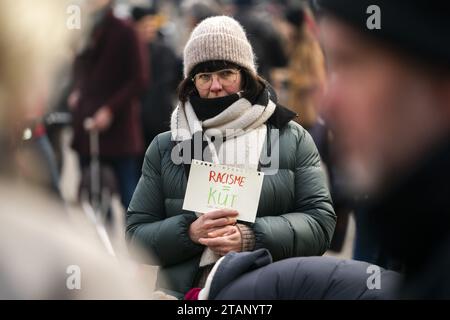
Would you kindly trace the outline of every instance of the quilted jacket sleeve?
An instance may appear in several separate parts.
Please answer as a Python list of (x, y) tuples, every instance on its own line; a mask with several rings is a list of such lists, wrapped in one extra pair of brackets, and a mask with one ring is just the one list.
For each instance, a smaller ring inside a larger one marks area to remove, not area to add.
[(309, 133), (301, 127), (291, 125), (289, 129), (293, 132), (297, 146), (295, 160), (295, 205), (292, 212), (281, 214), (274, 212), (271, 216), (258, 217), (253, 225), (256, 241), (255, 249), (262, 248), (268, 249), (272, 255), (274, 260), (278, 260), (298, 256), (322, 255), (328, 248), (335, 228), (336, 218), (327, 184), (325, 175), (320, 165), (320, 157), (316, 147)]
[(159, 135), (152, 142), (146, 153), (141, 177), (138, 184), (128, 209), (126, 222), (127, 226), (126, 229), (127, 237), (132, 244), (136, 244), (148, 251), (159, 260), (161, 266), (166, 266), (176, 264), (200, 254), (204, 248), (200, 245), (196, 244), (189, 239), (188, 230), (190, 225), (196, 218), (194, 214), (189, 212), (184, 212), (175, 216), (167, 217), (165, 211), (164, 206), (163, 183), (161, 177), (161, 153)]

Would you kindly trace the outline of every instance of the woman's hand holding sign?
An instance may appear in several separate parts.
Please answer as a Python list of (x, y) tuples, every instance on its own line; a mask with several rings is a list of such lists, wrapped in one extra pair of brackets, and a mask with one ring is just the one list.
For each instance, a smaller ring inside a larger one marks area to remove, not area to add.
[(212, 251), (219, 255), (223, 256), (232, 251), (240, 252), (242, 247), (242, 238), (241, 233), (236, 225), (231, 226), (227, 226), (218, 230), (214, 231), (210, 233), (208, 238), (200, 238), (199, 243), (209, 247)]
[(236, 210), (221, 209), (221, 210), (212, 211), (204, 214), (197, 218), (190, 226), (189, 231), (189, 235), (192, 241), (196, 243), (200, 243), (200, 238), (208, 238), (214, 232), (219, 235), (224, 235), (233, 230), (228, 228), (236, 224), (238, 213)]

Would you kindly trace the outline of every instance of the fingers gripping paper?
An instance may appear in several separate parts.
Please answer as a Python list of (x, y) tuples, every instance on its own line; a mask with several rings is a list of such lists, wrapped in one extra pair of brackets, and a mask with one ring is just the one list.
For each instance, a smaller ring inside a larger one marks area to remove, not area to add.
[(244, 169), (228, 166), (215, 164), (197, 160), (193, 160), (191, 166), (186, 192), (183, 205), (183, 210), (187, 210), (204, 213), (219, 209), (233, 209), (239, 211), (238, 220), (250, 222), (255, 222), (259, 202), (264, 174), (255, 170), (249, 169)]

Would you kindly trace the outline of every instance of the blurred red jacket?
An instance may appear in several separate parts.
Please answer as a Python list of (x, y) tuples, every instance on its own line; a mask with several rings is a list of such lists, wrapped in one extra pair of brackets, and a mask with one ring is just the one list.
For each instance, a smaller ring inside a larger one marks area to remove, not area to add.
[(117, 19), (109, 9), (101, 23), (93, 31), (86, 49), (76, 59), (74, 65), (74, 88), (79, 91), (80, 97), (73, 113), (74, 140), (72, 146), (81, 156), (89, 156), (89, 140), (87, 132), (83, 129), (83, 123), (86, 118), (93, 116), (98, 109), (105, 105), (109, 106), (114, 115), (113, 122), (109, 129), (100, 134), (100, 155), (104, 157), (112, 157), (135, 156), (142, 155), (144, 147), (140, 117), (139, 97), (146, 86), (148, 74), (145, 48), (140, 42), (137, 35), (129, 22)]

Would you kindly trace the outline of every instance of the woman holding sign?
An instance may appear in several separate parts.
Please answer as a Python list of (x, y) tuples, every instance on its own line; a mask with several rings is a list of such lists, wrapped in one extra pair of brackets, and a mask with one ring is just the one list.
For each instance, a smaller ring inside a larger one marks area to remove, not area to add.
[[(294, 122), (295, 113), (277, 104), (275, 95), (265, 80), (257, 74), (253, 50), (241, 25), (230, 17), (218, 16), (204, 20), (193, 31), (184, 51), (184, 78), (179, 87), (179, 103), (171, 117), (171, 131), (158, 135), (147, 150), (141, 177), (128, 210), (127, 219), (127, 235), (130, 241), (141, 245), (158, 257), (163, 277), (158, 282), (159, 287), (181, 297), (192, 287), (203, 286), (204, 280), (218, 258), (232, 251), (250, 251), (260, 248), (267, 248), (275, 260), (299, 256), (321, 255), (327, 250), (335, 227), (335, 216), (317, 150), (309, 134), (299, 125)], [(255, 208), (254, 212), (238, 212), (246, 206)], [(232, 201), (224, 201), (226, 191), (230, 194)], [(201, 175), (205, 166), (210, 170), (205, 175)]]

